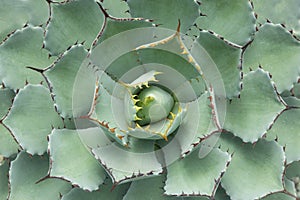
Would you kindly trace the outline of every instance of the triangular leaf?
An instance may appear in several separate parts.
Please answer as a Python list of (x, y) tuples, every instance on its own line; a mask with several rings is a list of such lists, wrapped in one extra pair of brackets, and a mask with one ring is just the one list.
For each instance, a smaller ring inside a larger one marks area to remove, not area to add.
[(24, 87), (26, 88), (20, 90), (16, 96), (12, 107), (8, 115), (3, 122), (11, 131), (14, 136), (21, 146), (29, 153), (42, 155), (47, 149), (48, 144), (47, 139), (47, 135), (50, 134), (53, 127), (63, 127), (63, 123), (62, 120), (56, 112), (48, 89), (41, 85), (30, 85), (30, 84)]
[(255, 142), (268, 130), (270, 126), (285, 107), (280, 101), (278, 96), (272, 83), (267, 73), (260, 69), (249, 73), (244, 77), (243, 84), (243, 89), (241, 92), (240, 98), (235, 98), (227, 103), (226, 115), (224, 128), (240, 138), (245, 142)]
[(171, 195), (179, 195), (183, 194), (188, 195), (202, 195), (213, 196), (218, 183), (216, 180), (220, 179), (221, 175), (226, 169), (227, 164), (230, 160), (229, 154), (222, 151), (218, 149), (213, 149), (206, 157), (202, 158), (198, 158), (198, 151), (195, 151), (185, 158), (177, 161), (167, 167), (167, 178), (165, 188), (166, 194)]
[(67, 193), (71, 189), (71, 185), (67, 182), (62, 180), (56, 179), (48, 179), (38, 182), (40, 180), (46, 175), (48, 170), (49, 160), (47, 155), (41, 156), (31, 156), (25, 153), (26, 152), (21, 152), (17, 157), (11, 164), (9, 175), (10, 189), (9, 200), (16, 200), (25, 199), (38, 200), (42, 199), (47, 200), (60, 200), (60, 195)]
[(283, 191), (283, 185), (282, 181), (284, 170), (284, 164), (285, 158), (283, 148), (273, 141), (271, 142), (263, 140), (259, 140), (255, 145), (242, 143), (240, 139), (232, 137), (232, 135), (228, 133), (224, 133), (222, 137), (219, 139), (219, 143), (222, 149), (233, 152), (233, 157), (221, 181), (222, 186), (233, 200), (240, 199), (250, 200), (262, 197), (273, 192)]
[[(49, 137), (49, 149), (51, 162), (50, 171), (50, 177), (56, 177), (64, 179), (70, 181), (73, 185), (77, 185), (82, 188), (90, 191), (97, 190), (100, 184), (102, 184), (106, 176), (104, 169), (102, 167), (84, 145), (81, 141), (78, 135), (77, 130), (70, 130), (64, 129), (60, 130), (55, 128)], [(78, 130), (79, 133), (82, 130)]]

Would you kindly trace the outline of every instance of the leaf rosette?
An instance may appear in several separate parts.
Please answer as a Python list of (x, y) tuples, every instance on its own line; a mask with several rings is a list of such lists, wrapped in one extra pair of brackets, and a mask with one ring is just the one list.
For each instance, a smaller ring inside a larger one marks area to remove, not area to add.
[(200, 149), (198, 156), (203, 157), (211, 151), (215, 141), (206, 139), (220, 131), (224, 121), (226, 106), (226, 97), (224, 85), (220, 74), (215, 63), (202, 46), (196, 41), (180, 33), (180, 22), (176, 31), (157, 27), (138, 28), (118, 33), (95, 45), (79, 69), (73, 89), (73, 114), (76, 118), (75, 122), (77, 129), (88, 129), (93, 130), (93, 134), (83, 134), (79, 132), (80, 139), (90, 151), (100, 162), (111, 177), (115, 184), (141, 177), (161, 174), (164, 168), (179, 159), (189, 154), (199, 145)]

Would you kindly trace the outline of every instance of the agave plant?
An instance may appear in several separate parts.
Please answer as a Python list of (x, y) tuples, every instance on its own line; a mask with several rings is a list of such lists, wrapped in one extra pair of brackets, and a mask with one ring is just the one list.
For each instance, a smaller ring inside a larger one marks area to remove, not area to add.
[(69, 0), (65, 1), (53, 0), (0, 0), (0, 103), (0, 200), (59, 199), (65, 200), (98, 199), (132, 200), (137, 199), (189, 199), (234, 200), (273, 199), (287, 200), (300, 198), (300, 121), (300, 29), (299, 16), (300, 2), (296, 0), (276, 0), (272, 1), (252, 0), (147, 0)]

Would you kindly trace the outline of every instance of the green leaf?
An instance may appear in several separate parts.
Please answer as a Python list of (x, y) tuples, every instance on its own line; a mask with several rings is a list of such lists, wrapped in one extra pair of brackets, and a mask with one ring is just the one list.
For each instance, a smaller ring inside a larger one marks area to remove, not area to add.
[[(206, 93), (202, 95), (196, 100), (192, 102), (187, 104), (187, 113), (185, 117), (180, 125), (178, 130), (174, 139), (178, 143), (176, 147), (179, 151), (175, 153), (175, 152), (172, 153), (168, 151), (174, 151), (174, 149), (169, 149), (169, 145), (164, 148), (163, 149), (165, 153), (165, 158), (168, 164), (173, 158), (174, 156), (178, 156), (177, 158), (193, 150), (195, 144), (199, 144), (200, 140), (206, 138), (210, 134), (217, 129), (212, 118), (212, 111), (209, 105), (210, 103), (208, 98), (210, 94)], [(176, 154), (179, 153), (179, 155)]]
[(91, 191), (98, 189), (100, 184), (102, 184), (106, 176), (106, 174), (104, 170), (94, 157), (82, 143), (78, 135), (77, 130), (70, 130), (64, 129), (60, 130), (55, 128), (49, 137), (49, 147), (51, 163), (50, 170), (50, 177), (55, 177), (64, 179), (70, 181), (73, 185), (77, 185), (81, 188)]
[(8, 115), (3, 122), (9, 129), (15, 137), (18, 142), (28, 153), (33, 154), (37, 154), (41, 155), (46, 152), (48, 143), (47, 140), (47, 135), (50, 134), (53, 127), (63, 127), (63, 123), (62, 120), (56, 112), (48, 89), (41, 85), (32, 85), (28, 84), (24, 89), (20, 89), (19, 93), (16, 96), (12, 107)]
[(236, 48), (229, 45), (208, 32), (201, 32), (199, 37), (197, 41), (208, 53), (217, 66), (220, 73), (225, 86), (226, 94), (227, 97), (230, 98), (239, 94), (240, 86), (240, 69), (239, 71), (240, 65), (241, 49)]
[(82, 63), (87, 54), (86, 50), (80, 45), (74, 46), (67, 52), (49, 69), (44, 73), (49, 82), (51, 87), (54, 94), (54, 98), (58, 111), (64, 118), (73, 116), (72, 108), (73, 94), (73, 89), (75, 82), (76, 77), (80, 75), (77, 74)]
[(254, 10), (258, 15), (258, 17), (257, 22), (261, 24), (265, 23), (267, 19), (273, 22), (273, 23), (277, 23), (284, 24), (288, 30), (292, 30), (296, 33), (297, 37), (300, 37), (299, 11), (300, 7), (300, 2), (297, 0), (273, 0), (271, 5), (267, 1), (253, 0), (252, 1), (254, 5)]
[(11, 164), (9, 175), (10, 189), (9, 200), (18, 200), (22, 199), (41, 200), (39, 199), (48, 200), (60, 200), (60, 195), (67, 193), (71, 189), (70, 184), (65, 181), (57, 179), (52, 179), (48, 178), (40, 182), (37, 181), (41, 180), (47, 173), (49, 164), (49, 160), (47, 155), (41, 156), (31, 156), (27, 154), (23, 151), (17, 157)]
[[(295, 190), (294, 183), (288, 179), (286, 177), (285, 180), (285, 186), (286, 190), (282, 192), (273, 194), (271, 194), (261, 199), (264, 200), (295, 200), (295, 198), (290, 195), (294, 195), (295, 197), (295, 192), (296, 192)], [(288, 193), (290, 194), (287, 194)]]
[(5, 117), (9, 110), (12, 104), (15, 95), (14, 91), (7, 88), (3, 88), (5, 89), (0, 89), (0, 103), (1, 101), (0, 108), (0, 139), (1, 137), (0, 144), (0, 155), (2, 155), (6, 157), (8, 157), (18, 152), (19, 147), (18, 145), (7, 128), (3, 125), (1, 120)]
[(7, 88), (3, 89), (0, 89), (0, 103), (1, 101), (0, 108), (0, 119), (2, 119), (7, 113), (12, 104), (13, 99), (15, 96), (15, 95), (14, 91)]
[(206, 86), (205, 82), (202, 77), (192, 64), (178, 54), (164, 49), (152, 48), (146, 48), (144, 49), (140, 49), (136, 51), (131, 51), (121, 56), (112, 62), (109, 66), (105, 71), (116, 80), (121, 80), (124, 82), (129, 82), (134, 81), (135, 78), (153, 70), (159, 72), (163, 73), (158, 75), (155, 78), (158, 80), (159, 84), (164, 86), (173, 92), (176, 97), (181, 102), (187, 102), (195, 100), (198, 97), (206, 90)]
[(131, 16), (128, 11), (130, 9), (125, 1), (117, 0), (102, 0), (100, 1), (102, 5), (108, 14), (114, 17), (123, 18), (130, 18)]
[(0, 199), (2, 200), (7, 199), (9, 191), (8, 181), (9, 169), (9, 163), (10, 162), (6, 161), (1, 165), (0, 163)]
[(42, 48), (43, 42), (43, 29), (39, 27), (33, 27), (29, 26), (21, 30), (16, 31), (12, 36), (10, 36), (6, 42), (0, 45), (0, 79), (8, 88), (16, 89), (24, 87), (26, 81), (33, 84), (36, 84), (44, 81), (43, 77), (38, 73), (25, 67), (29, 66), (41, 69), (45, 68), (51, 64), (54, 58), (50, 59), (48, 57), (48, 52)]
[[(119, 58), (113, 61), (106, 70), (107, 74), (111, 74), (117, 79), (123, 78), (121, 80), (125, 81), (127, 77), (123, 77), (128, 71), (132, 70), (130, 76), (133, 72), (140, 73), (145, 73), (143, 67), (147, 67), (148, 71), (153, 70), (159, 71), (169, 75), (171, 72), (174, 76), (180, 73), (182, 77), (178, 78), (180, 82), (183, 82), (199, 76), (199, 74), (195, 68), (186, 60), (180, 56), (172, 52), (161, 49), (145, 48), (146, 49), (141, 49), (137, 51), (132, 51), (119, 57)], [(167, 81), (163, 79), (169, 80), (165, 77), (160, 81)], [(157, 77), (158, 81), (163, 74)], [(141, 65), (140, 69), (136, 69), (140, 66)], [(185, 78), (183, 81), (180, 79)]]
[[(97, 82), (97, 74), (94, 69), (92, 65), (89, 64), (89, 60), (85, 59), (79, 69), (74, 80), (74, 84), (71, 89), (72, 91), (72, 105), (73, 117), (76, 117), (87, 116), (90, 112), (94, 103), (95, 103), (96, 88)], [(69, 101), (68, 106), (70, 105), (70, 97), (68, 97)]]
[(119, 145), (116, 143), (112, 143), (109, 145), (101, 146), (91, 150), (95, 156), (101, 163), (105, 168), (110, 175), (112, 179), (114, 184), (125, 182), (136, 178), (157, 175), (162, 172), (162, 167), (156, 157), (154, 149), (154, 141), (150, 140), (139, 141), (138, 139), (131, 138), (129, 146), (130, 148)]
[(175, 31), (169, 29), (165, 29), (157, 27), (145, 27), (143, 28), (131, 29), (112, 36), (99, 44), (94, 48), (92, 53), (89, 58), (90, 58), (92, 64), (96, 65), (101, 70), (105, 70), (113, 61), (117, 59), (123, 55), (143, 45), (155, 42), (158, 42), (167, 38), (175, 34)]
[(169, 166), (167, 166), (167, 178), (165, 188), (166, 194), (171, 195), (179, 195), (183, 194), (190, 195), (202, 195), (213, 196), (214, 190), (217, 186), (216, 180), (220, 179), (221, 175), (226, 169), (226, 164), (230, 161), (230, 157), (228, 153), (223, 152), (218, 149), (213, 149), (206, 157), (202, 158), (198, 158), (198, 151), (194, 151), (188, 156), (182, 159), (175, 162)]
[(255, 35), (254, 41), (246, 49), (244, 54), (243, 63), (243, 67), (245, 71), (250, 68), (255, 69), (260, 65), (263, 69), (267, 71), (272, 75), (272, 79), (275, 83), (277, 87), (279, 94), (285, 90), (289, 90), (293, 87), (293, 83), (297, 82), (298, 78), (300, 57), (299, 58), (300, 50), (300, 42), (295, 39), (286, 29), (279, 25), (266, 24), (259, 28), (259, 31)]
[(300, 144), (300, 125), (298, 121), (300, 117), (300, 110), (298, 109), (291, 109), (284, 111), (278, 118), (275, 122), (272, 127), (267, 133), (267, 139), (269, 140), (273, 140), (278, 137), (278, 143), (283, 146), (285, 146), (285, 151), (287, 162), (288, 164), (294, 161), (300, 160), (299, 149), (297, 148)]
[(19, 146), (16, 142), (11, 134), (8, 129), (1, 124), (0, 125), (0, 139), (1, 137), (0, 144), (0, 155), (2, 155), (6, 157), (9, 157), (14, 154), (18, 153), (19, 147)]
[(284, 102), (289, 106), (287, 107), (296, 107), (300, 108), (300, 99), (297, 98), (292, 96), (287, 96), (289, 97), (283, 97)]
[[(164, 195), (164, 191), (163, 188), (165, 179), (165, 175), (158, 175), (160, 176), (156, 176), (139, 180), (132, 182), (125, 196), (124, 196), (123, 200), (138, 200), (142, 199), (147, 200), (157, 199), (162, 200), (173, 200), (177, 199), (176, 197), (172, 197)], [(144, 195), (146, 194), (152, 194), (150, 195)]]
[(215, 200), (231, 200), (229, 196), (227, 195), (225, 190), (221, 187), (221, 184), (219, 184), (218, 188), (214, 197), (215, 197)]
[(295, 161), (291, 163), (287, 166), (286, 170), (286, 174), (287, 178), (291, 179), (291, 180), (296, 177), (300, 177), (300, 161)]
[(230, 100), (227, 104), (226, 116), (224, 128), (228, 131), (241, 138), (245, 142), (254, 142), (261, 138), (264, 133), (268, 130), (270, 126), (285, 107), (280, 101), (275, 90), (267, 73), (260, 69), (249, 73), (244, 77), (243, 84), (243, 90), (241, 91), (240, 98), (234, 98), (230, 103)]
[[(107, 19), (107, 23), (104, 29), (104, 31), (98, 42), (101, 42), (107, 39), (108, 38), (120, 33), (126, 31), (133, 29), (135, 29), (145, 27), (151, 27), (152, 25), (151, 23), (144, 20), (137, 20), (123, 21), (113, 20), (109, 18)], [(105, 0), (103, 5), (108, 4), (114, 4), (114, 3), (119, 0)]]
[(236, 137), (234, 138), (230, 133), (223, 133), (223, 136), (219, 139), (219, 143), (222, 149), (228, 150), (229, 152), (233, 152), (233, 157), (221, 181), (222, 186), (233, 200), (240, 199), (250, 200), (262, 197), (273, 192), (283, 191), (283, 186), (282, 180), (284, 169), (284, 164), (285, 158), (283, 148), (279, 146), (276, 142), (272, 141), (259, 140), (255, 145), (248, 143), (244, 143)]
[(17, 0), (13, 1), (9, 0), (1, 0), (0, 15), (0, 42), (11, 32), (21, 28), (27, 23), (36, 26), (43, 24), (45, 24), (48, 18), (48, 6), (46, 1), (41, 1), (29, 0), (25, 1), (21, 0)]
[(294, 86), (293, 91), (294, 96), (299, 99), (300, 99), (300, 83), (296, 83)]
[(229, 3), (225, 0), (202, 0), (200, 5), (201, 13), (205, 16), (200, 16), (196, 21), (196, 26), (202, 29), (209, 30), (214, 32), (228, 40), (238, 45), (242, 46), (251, 40), (252, 36), (255, 31), (255, 18), (249, 0), (234, 0)]
[[(93, 113), (91, 117), (93, 119), (102, 125), (107, 123), (109, 123), (103, 127), (106, 128), (111, 132), (110, 135), (112, 137), (121, 144), (124, 141), (117, 136), (124, 135), (122, 132), (124, 129), (124, 131), (128, 129), (128, 126), (125, 114), (124, 100), (119, 98), (114, 95), (109, 94), (107, 90), (100, 85), (99, 88), (99, 97), (97, 98), (97, 102), (94, 109)], [(123, 94), (125, 89), (124, 87), (120, 93)], [(125, 140), (124, 142), (124, 146), (126, 144)], [(119, 83), (115, 83), (116, 85)]]
[(88, 192), (90, 191), (85, 191), (80, 188), (75, 188), (73, 189), (67, 194), (62, 197), (62, 200), (81, 200), (85, 199), (92, 200), (106, 199), (113, 200), (118, 200), (122, 199), (128, 189), (130, 185), (131, 184), (122, 184), (117, 186), (113, 186), (113, 185), (109, 179), (107, 179), (103, 185), (102, 184), (100, 188), (98, 191)]
[(51, 9), (52, 13), (49, 24), (46, 29), (45, 44), (45, 48), (49, 50), (52, 55), (57, 55), (61, 53), (76, 42), (80, 43), (84, 42), (84, 47), (89, 49), (91, 45), (100, 30), (104, 20), (104, 15), (101, 11), (97, 4), (94, 0), (76, 0), (74, 1), (67, 1), (63, 3), (57, 4), (51, 4)]
[(178, 24), (179, 19), (181, 23), (181, 31), (186, 32), (188, 28), (192, 25), (195, 20), (199, 15), (198, 5), (194, 1), (190, 0), (164, 0), (166, 1), (154, 0), (150, 1), (144, 0), (127, 0), (130, 10), (129, 9), (130, 14), (134, 17), (141, 17), (151, 19), (155, 21), (153, 22), (167, 28), (175, 30)]

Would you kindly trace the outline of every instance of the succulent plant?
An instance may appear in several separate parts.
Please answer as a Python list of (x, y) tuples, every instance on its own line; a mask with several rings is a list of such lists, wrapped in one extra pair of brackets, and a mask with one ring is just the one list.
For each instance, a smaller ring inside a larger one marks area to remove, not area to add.
[(38, 0), (0, 0), (0, 108), (0, 200), (59, 199), (65, 200), (98, 199), (172, 199), (251, 200), (255, 199), (274, 200), (300, 199), (300, 49), (300, 27), (299, 16), (300, 2), (296, 0), (276, 0), (272, 1), (252, 0), (144, 0)]

